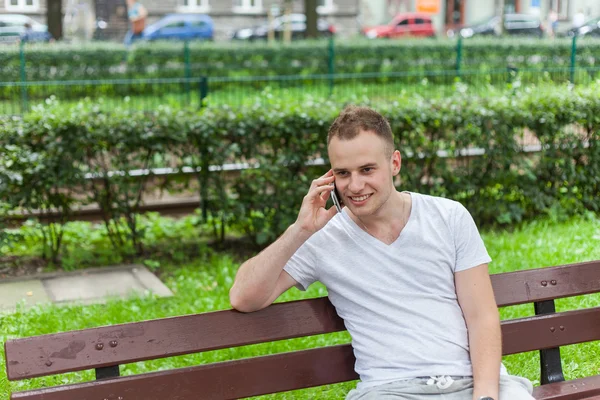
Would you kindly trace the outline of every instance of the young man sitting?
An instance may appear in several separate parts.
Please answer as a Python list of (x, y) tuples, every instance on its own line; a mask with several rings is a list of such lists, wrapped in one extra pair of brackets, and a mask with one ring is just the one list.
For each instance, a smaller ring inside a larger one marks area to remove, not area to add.
[[(241, 265), (230, 293), (231, 305), (244, 313), (265, 308), (293, 285), (303, 290), (317, 280), (327, 287), (329, 297), (351, 336), (356, 360), (355, 369), (362, 379), (346, 398), (351, 400), (392, 399), (414, 400), (421, 399), (469, 400), (474, 399), (531, 400), (532, 384), (526, 379), (508, 375), (501, 363), (501, 335), (499, 317), (488, 272), (488, 264), (491, 260), (470, 214), (459, 202), (395, 189), (393, 179), (401, 170), (401, 154), (394, 147), (393, 135), (387, 119), (371, 109), (353, 106), (345, 108), (329, 129), (327, 146), (332, 169), (313, 182), (304, 198), (296, 220), (279, 239), (259, 254)], [(334, 189), (333, 182), (344, 207), (339, 214), (334, 206), (326, 210), (326, 202)]]

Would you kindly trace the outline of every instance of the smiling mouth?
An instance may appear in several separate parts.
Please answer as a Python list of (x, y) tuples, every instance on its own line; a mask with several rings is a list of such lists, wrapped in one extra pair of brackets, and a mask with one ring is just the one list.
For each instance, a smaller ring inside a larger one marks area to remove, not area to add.
[(349, 197), (352, 201), (359, 202), (364, 201), (370, 197), (371, 197), (371, 194), (367, 194), (369, 195), (357, 196), (349, 196)]

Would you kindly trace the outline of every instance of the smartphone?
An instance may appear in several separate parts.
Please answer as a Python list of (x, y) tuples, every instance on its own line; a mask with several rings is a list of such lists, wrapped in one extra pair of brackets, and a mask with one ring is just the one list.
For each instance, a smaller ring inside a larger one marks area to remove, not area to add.
[(333, 183), (334, 189), (331, 193), (331, 197), (334, 205), (335, 205), (336, 208), (338, 213), (342, 213), (342, 209), (341, 205), (343, 203), (339, 200), (340, 198), (338, 195), (337, 190), (335, 187), (335, 182)]

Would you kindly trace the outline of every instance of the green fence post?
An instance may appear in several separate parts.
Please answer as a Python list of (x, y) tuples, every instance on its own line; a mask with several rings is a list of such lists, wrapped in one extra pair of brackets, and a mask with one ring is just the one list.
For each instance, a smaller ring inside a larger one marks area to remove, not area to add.
[(190, 55), (189, 42), (187, 39), (184, 43), (184, 67), (185, 81), (184, 88), (186, 94), (187, 104), (189, 107), (191, 98), (190, 97), (190, 82), (191, 74)]
[(333, 94), (334, 86), (335, 62), (334, 39), (332, 34), (329, 39), (329, 44), (328, 48), (329, 48), (328, 54), (329, 52), (328, 61), (328, 72), (330, 76), (330, 80), (329, 84), (330, 88), (330, 96)]
[(20, 41), (20, 69), (21, 91), (21, 102), (22, 114), (25, 114), (28, 110), (28, 98), (27, 89), (26, 64), (24, 46), (24, 41)]
[(459, 77), (461, 76), (462, 53), (462, 38), (459, 34), (457, 45), (456, 64), (455, 69), (456, 67), (456, 76)]
[(577, 35), (574, 35), (572, 40), (571, 55), (570, 77), (570, 82), (575, 85), (575, 78), (576, 58), (577, 47), (576, 43), (577, 39)]
[(208, 79), (206, 76), (202, 76), (200, 81), (199, 90), (199, 108), (205, 107), (204, 106), (204, 99), (207, 97), (208, 93)]
[(507, 84), (511, 84), (513, 83), (513, 79), (518, 73), (518, 69), (519, 68), (508, 65), (507, 68)]

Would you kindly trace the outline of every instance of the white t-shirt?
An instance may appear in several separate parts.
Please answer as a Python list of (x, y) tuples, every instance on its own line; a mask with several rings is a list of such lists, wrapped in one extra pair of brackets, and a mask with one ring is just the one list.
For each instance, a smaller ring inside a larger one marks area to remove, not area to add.
[(411, 193), (412, 209), (408, 222), (395, 242), (388, 245), (371, 236), (357, 225), (344, 210), (300, 247), (284, 268), (298, 283), (298, 287), (303, 290), (317, 280), (327, 286), (329, 298), (350, 333), (356, 361), (355, 370), (360, 376), (359, 389), (401, 380), (433, 375), (472, 376), (466, 323), (457, 300), (453, 274), (491, 261), (471, 215), (460, 203), (442, 198)]

